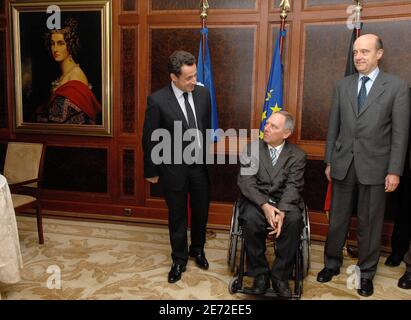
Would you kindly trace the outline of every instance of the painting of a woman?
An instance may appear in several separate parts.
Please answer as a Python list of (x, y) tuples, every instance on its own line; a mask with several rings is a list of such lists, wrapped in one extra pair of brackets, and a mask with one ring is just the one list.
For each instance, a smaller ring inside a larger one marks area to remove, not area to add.
[(62, 29), (57, 29), (49, 30), (45, 35), (45, 43), (52, 57), (59, 67), (60, 75), (51, 84), (49, 100), (45, 103), (41, 104), (35, 111), (33, 118), (33, 122), (42, 123), (76, 124), (86, 124), (93, 125), (97, 123), (100, 116), (102, 108), (92, 91), (92, 87), (88, 80), (86, 75), (77, 61), (80, 45), (80, 41), (78, 31), (78, 23), (75, 19), (70, 17), (66, 20)]

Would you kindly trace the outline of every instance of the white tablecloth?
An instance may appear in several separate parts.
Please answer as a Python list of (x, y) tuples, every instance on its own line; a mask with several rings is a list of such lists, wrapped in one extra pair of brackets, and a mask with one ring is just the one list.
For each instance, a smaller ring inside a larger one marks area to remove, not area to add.
[(20, 248), (17, 224), (10, 191), (7, 181), (4, 176), (0, 175), (0, 282), (7, 283), (17, 283), (20, 279), (20, 270), (23, 266), (23, 263)]

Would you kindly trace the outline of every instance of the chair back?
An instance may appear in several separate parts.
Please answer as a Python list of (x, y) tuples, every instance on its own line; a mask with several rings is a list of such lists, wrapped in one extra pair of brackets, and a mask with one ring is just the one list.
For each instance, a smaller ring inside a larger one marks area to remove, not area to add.
[[(4, 174), (10, 184), (39, 178), (41, 173), (40, 171), (44, 146), (42, 143), (20, 142), (9, 142), (8, 144), (4, 167)], [(37, 187), (37, 182), (28, 185), (26, 186)]]

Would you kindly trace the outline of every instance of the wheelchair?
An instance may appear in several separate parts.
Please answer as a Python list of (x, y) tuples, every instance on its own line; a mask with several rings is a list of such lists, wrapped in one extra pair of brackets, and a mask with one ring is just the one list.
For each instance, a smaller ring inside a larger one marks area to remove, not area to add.
[[(248, 276), (245, 266), (246, 253), (245, 248), (246, 244), (244, 240), (242, 226), (239, 220), (239, 199), (234, 203), (229, 236), (229, 246), (228, 250), (227, 261), (230, 271), (234, 276), (229, 283), (228, 287), (230, 294), (241, 293), (247, 294), (244, 290), (243, 283), (244, 277)], [(307, 205), (305, 208), (303, 214), (303, 229), (300, 236), (300, 240), (295, 259), (292, 278), (294, 281), (294, 288), (292, 296), (292, 299), (300, 299), (303, 292), (303, 282), (309, 271), (310, 265), (310, 247), (311, 243), (310, 234), (310, 225)], [(265, 294), (258, 297), (279, 298), (272, 288), (269, 288)]]

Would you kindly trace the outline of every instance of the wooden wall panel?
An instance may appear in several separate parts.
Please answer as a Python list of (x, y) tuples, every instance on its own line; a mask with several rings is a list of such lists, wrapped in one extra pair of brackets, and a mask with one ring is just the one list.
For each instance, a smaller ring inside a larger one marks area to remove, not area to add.
[[(152, 10), (177, 10), (198, 9), (200, 1), (196, 0), (181, 0), (177, 1), (173, 0), (151, 0), (151, 6)], [(219, 0), (217, 1), (210, 1), (209, 4), (211, 9), (254, 9), (256, 6), (256, 0)]]
[(150, 62), (151, 68), (150, 72), (151, 86), (150, 93), (155, 92), (171, 82), (167, 68), (167, 60), (174, 50), (185, 50), (197, 57), (198, 52), (200, 35), (198, 29), (170, 29), (172, 28), (163, 29), (155, 28), (150, 31), (151, 36), (150, 39)]
[(239, 129), (250, 129), (251, 107), (253, 105), (254, 89), (253, 81), (255, 48), (255, 30), (253, 27), (245, 28), (235, 27), (237, 28), (215, 28), (209, 30), (209, 42), (210, 52), (212, 59), (214, 80), (218, 110), (219, 124), (220, 128), (226, 130), (230, 128)]
[(135, 154), (134, 150), (130, 149), (125, 149), (123, 150), (122, 177), (122, 194), (126, 196), (134, 196), (135, 194)]
[(108, 178), (107, 166), (108, 162), (106, 149), (91, 148), (83, 147), (68, 147), (48, 146), (46, 152), (43, 174), (43, 187), (46, 189), (83, 192), (87, 192), (104, 193), (108, 192), (108, 185), (107, 176)]
[(8, 109), (7, 102), (7, 90), (6, 81), (7, 77), (6, 62), (6, 37), (5, 30), (0, 29), (0, 128), (5, 128), (9, 125), (7, 125), (8, 114), (7, 109)]
[(138, 45), (136, 34), (136, 27), (123, 27), (121, 30), (121, 73), (122, 77), (121, 86), (122, 112), (122, 133), (135, 133), (136, 128), (135, 119), (136, 110), (135, 106), (136, 100), (136, 96), (138, 96), (138, 90), (136, 93), (136, 76), (138, 72), (136, 56)]
[(136, 11), (138, 7), (138, 0), (122, 0), (122, 10), (125, 11)]
[(385, 71), (396, 75), (407, 81), (411, 87), (411, 65), (410, 61), (411, 43), (410, 39), (411, 21), (411, 17), (394, 20), (393, 19), (387, 20), (383, 19), (376, 21), (364, 21), (363, 34), (370, 33), (378, 34), (382, 39), (384, 46), (384, 55), (379, 66)]
[(336, 81), (344, 77), (346, 63), (351, 33), (344, 24), (337, 25), (333, 24), (323, 24), (319, 25), (305, 25), (305, 53), (302, 58), (304, 63), (302, 103), (300, 105), (302, 112), (300, 140), (325, 140), (327, 132), (329, 112), (332, 98), (333, 89)]
[[(255, 28), (209, 28), (209, 45), (211, 53), (219, 121), (219, 125), (222, 129), (237, 128), (250, 129), (251, 107), (253, 103), (254, 87), (253, 83), (255, 40)], [(200, 38), (198, 29), (156, 29), (151, 30), (151, 93), (168, 84), (170, 80), (167, 69), (167, 58), (176, 48), (192, 52), (197, 58)]]

